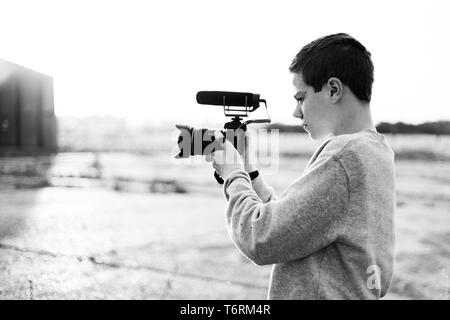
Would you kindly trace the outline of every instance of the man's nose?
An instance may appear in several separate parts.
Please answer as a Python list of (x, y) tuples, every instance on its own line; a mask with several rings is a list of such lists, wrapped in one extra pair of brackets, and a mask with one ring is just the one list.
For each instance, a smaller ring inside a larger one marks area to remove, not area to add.
[(293, 118), (294, 117), (298, 118), (303, 119), (303, 112), (302, 114), (300, 103), (298, 103), (293, 114)]

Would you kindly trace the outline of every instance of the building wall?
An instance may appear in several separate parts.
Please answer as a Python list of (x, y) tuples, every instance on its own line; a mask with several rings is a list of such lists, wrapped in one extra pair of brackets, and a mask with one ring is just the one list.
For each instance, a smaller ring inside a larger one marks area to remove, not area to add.
[(4, 82), (0, 85), (0, 146), (6, 146), (10, 147), (17, 146), (19, 142), (18, 135), (18, 116), (19, 110), (18, 105), (18, 94), (17, 85), (13, 78), (9, 78), (8, 81)]
[(0, 59), (0, 149), (31, 151), (56, 151), (57, 147), (57, 143), (56, 120), (54, 110), (53, 87), (53, 78)]

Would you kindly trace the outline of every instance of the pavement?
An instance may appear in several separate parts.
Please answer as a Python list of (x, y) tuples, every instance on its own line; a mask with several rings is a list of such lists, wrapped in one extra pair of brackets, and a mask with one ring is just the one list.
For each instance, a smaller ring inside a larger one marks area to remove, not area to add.
[[(173, 165), (164, 159), (142, 156), (104, 154), (98, 157), (83, 153), (61, 154), (54, 158), (0, 158), (0, 299), (266, 299), (271, 266), (257, 266), (240, 254), (231, 241), (226, 231), (224, 211), (226, 205), (221, 188), (212, 180), (210, 167), (191, 165)], [(450, 231), (448, 185), (450, 174), (450, 162), (397, 161), (396, 255), (394, 278), (387, 299), (449, 299)], [(279, 173), (264, 177), (279, 193), (305, 164), (306, 159), (286, 158)]]
[(225, 203), (223, 198), (188, 194), (151, 194), (119, 192), (98, 188), (72, 188), (48, 187), (39, 189), (7, 190), (0, 191), (0, 299), (266, 299), (270, 268), (255, 265), (240, 254), (230, 240), (226, 231), (223, 211)]

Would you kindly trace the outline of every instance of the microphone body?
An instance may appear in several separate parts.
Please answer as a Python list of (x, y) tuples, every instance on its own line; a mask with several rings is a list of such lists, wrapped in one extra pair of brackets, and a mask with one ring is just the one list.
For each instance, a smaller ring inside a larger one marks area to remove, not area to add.
[(197, 103), (202, 104), (213, 105), (230, 106), (249, 107), (253, 107), (253, 111), (259, 107), (260, 99), (260, 95), (251, 93), (241, 92), (212, 91), (199, 91), (196, 96)]

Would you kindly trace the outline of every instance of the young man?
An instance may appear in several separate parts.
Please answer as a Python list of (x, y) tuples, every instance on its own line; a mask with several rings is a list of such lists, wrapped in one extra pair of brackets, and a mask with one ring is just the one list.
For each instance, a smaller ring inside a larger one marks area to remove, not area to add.
[(206, 157), (225, 180), (224, 189), (227, 202), (226, 217), (231, 238), (242, 253), (258, 265), (273, 264), (268, 297), (272, 299), (378, 299), (387, 293), (393, 274), (395, 184), (394, 155), (383, 136), (376, 132), (370, 113), (371, 90), (373, 81), (373, 66), (370, 54), (363, 45), (349, 35), (340, 33), (318, 39), (305, 46), (297, 55), (291, 65), (297, 103), (294, 116), (303, 120), (303, 126), (312, 139), (324, 139), (323, 143), (315, 152), (301, 176), (292, 183), (281, 197), (277, 198), (271, 188), (267, 186), (260, 175), (251, 180), (249, 173), (256, 170), (250, 165), (245, 166), (241, 158), (235, 154), (236, 161), (224, 163), (224, 154), (238, 153), (229, 141), (222, 142), (224, 149)]

